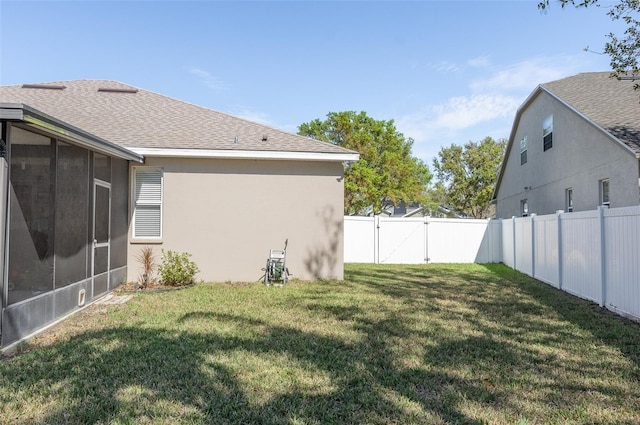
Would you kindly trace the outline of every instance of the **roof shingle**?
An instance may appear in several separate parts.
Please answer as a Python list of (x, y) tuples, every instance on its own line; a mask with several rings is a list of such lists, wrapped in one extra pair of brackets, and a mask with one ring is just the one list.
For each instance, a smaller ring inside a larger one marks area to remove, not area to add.
[(286, 132), (217, 111), (195, 105), (146, 90), (109, 80), (74, 80), (24, 85), (0, 86), (0, 102), (25, 104), (74, 126), (121, 146), (131, 148), (189, 149), (329, 153), (341, 154), (354, 152), (331, 144)]
[(610, 77), (611, 72), (593, 72), (579, 74), (558, 80), (542, 84), (541, 87), (552, 93), (624, 143), (636, 152), (640, 154), (640, 91), (632, 89), (636, 82), (629, 79), (619, 79)]

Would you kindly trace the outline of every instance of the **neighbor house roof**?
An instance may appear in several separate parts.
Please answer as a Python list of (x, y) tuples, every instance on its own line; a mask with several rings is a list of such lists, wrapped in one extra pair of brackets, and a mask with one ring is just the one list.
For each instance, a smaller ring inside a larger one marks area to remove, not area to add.
[[(634, 89), (634, 85), (640, 80), (626, 77), (620, 79), (611, 76), (611, 72), (592, 72), (579, 74), (539, 85), (529, 96), (517, 110), (504, 158), (508, 158), (511, 150), (522, 113), (541, 93), (546, 93), (554, 98), (610, 136), (612, 140), (640, 158), (640, 91)], [(503, 161), (494, 192), (493, 199), (495, 200), (501, 183), (506, 163)]]
[(544, 83), (540, 87), (615, 137), (637, 153), (640, 153), (640, 91), (633, 89), (634, 84), (640, 83), (640, 78), (634, 82), (632, 79), (619, 79), (611, 76), (611, 72), (593, 72), (579, 74), (552, 82)]
[(324, 142), (293, 134), (217, 111), (195, 105), (153, 92), (114, 81), (104, 80), (74, 80), (44, 83), (4, 86), (0, 87), (0, 101), (19, 103), (27, 105), (106, 140), (145, 155), (172, 156), (252, 158), (328, 160), (348, 161), (357, 160), (358, 156), (356, 152)]

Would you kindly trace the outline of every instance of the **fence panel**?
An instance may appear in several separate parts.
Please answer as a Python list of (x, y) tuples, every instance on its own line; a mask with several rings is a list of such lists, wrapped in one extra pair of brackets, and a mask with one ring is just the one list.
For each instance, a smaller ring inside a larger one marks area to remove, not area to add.
[(501, 220), (491, 219), (488, 224), (474, 262), (479, 263), (495, 263), (502, 262), (502, 225)]
[(605, 232), (606, 237), (605, 246), (606, 306), (619, 313), (640, 319), (640, 207), (605, 210), (604, 214)]
[(376, 229), (375, 226), (374, 217), (364, 217), (344, 216), (344, 261), (356, 263), (375, 263), (375, 244), (374, 238)]
[(401, 218), (379, 217), (379, 262), (389, 264), (420, 264), (426, 262), (426, 237), (425, 233), (426, 219), (422, 217), (416, 218)]
[[(428, 228), (428, 252), (429, 262), (438, 263), (474, 263), (478, 257), (484, 240), (487, 236), (489, 220), (455, 219), (431, 219)], [(488, 257), (488, 253), (483, 256)]]
[(562, 215), (561, 235), (562, 239), (562, 289), (575, 295), (600, 303), (602, 298), (601, 267), (600, 221), (598, 211), (587, 211), (583, 212), (575, 212)]
[(472, 220), (419, 218), (345, 217), (344, 234), (345, 262), (416, 264), (427, 262), (442, 263), (502, 262), (508, 266), (575, 295), (598, 303), (620, 314), (640, 320), (640, 207), (631, 207), (497, 220)]
[(515, 248), (514, 241), (514, 218), (510, 219), (505, 219), (501, 221), (502, 229), (502, 259), (503, 263), (511, 268), (515, 268), (515, 261), (514, 252)]
[(532, 217), (521, 217), (515, 219), (515, 269), (530, 276), (533, 276), (532, 249)]
[(546, 215), (544, 216), (536, 216), (534, 219), (534, 244), (535, 249), (534, 262), (534, 277), (555, 287), (559, 287), (559, 279), (558, 224), (559, 219), (557, 215)]

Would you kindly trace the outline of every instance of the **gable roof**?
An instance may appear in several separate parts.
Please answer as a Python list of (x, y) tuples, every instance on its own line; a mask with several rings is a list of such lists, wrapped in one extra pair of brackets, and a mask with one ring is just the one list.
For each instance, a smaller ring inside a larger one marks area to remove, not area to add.
[[(522, 113), (542, 92), (551, 96), (610, 136), (613, 140), (640, 159), (640, 91), (634, 89), (634, 85), (639, 81), (628, 78), (619, 79), (612, 77), (610, 72), (591, 72), (579, 74), (554, 81), (541, 84), (534, 90), (517, 110), (506, 150), (504, 155), (505, 159), (509, 157), (515, 135)], [(503, 160), (494, 191), (492, 201), (496, 199), (507, 162)]]
[(640, 92), (632, 88), (640, 79), (633, 81), (629, 79), (619, 79), (612, 77), (610, 72), (590, 72), (581, 74), (542, 84), (541, 88), (597, 125), (625, 144), (636, 153), (640, 153)]
[(258, 157), (280, 159), (302, 158), (345, 161), (357, 159), (357, 152), (327, 143), (283, 131), (217, 111), (195, 105), (166, 96), (115, 81), (103, 80), (73, 80), (46, 83), (0, 86), (0, 101), (25, 104), (67, 123), (116, 144), (146, 155), (225, 157)]

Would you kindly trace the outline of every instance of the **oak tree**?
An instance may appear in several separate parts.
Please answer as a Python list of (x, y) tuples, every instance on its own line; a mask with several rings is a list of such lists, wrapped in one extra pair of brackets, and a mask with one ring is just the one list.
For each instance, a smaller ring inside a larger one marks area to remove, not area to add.
[(306, 136), (359, 152), (361, 158), (345, 170), (344, 183), (344, 214), (358, 214), (370, 208), (375, 215), (391, 204), (396, 206), (403, 201), (408, 204), (422, 201), (426, 187), (432, 177), (427, 166), (419, 159), (412, 155), (413, 139), (407, 138), (396, 129), (393, 120), (377, 120), (370, 117), (364, 112), (345, 111), (328, 113), (325, 120), (316, 119), (308, 123), (304, 123), (299, 126), (298, 134)]
[(490, 137), (486, 138), (479, 142), (469, 142), (463, 146), (453, 144), (449, 147), (443, 147), (433, 161), (434, 169), (437, 177), (444, 188), (445, 199), (447, 206), (458, 212), (464, 213), (474, 218), (487, 218), (492, 210), (491, 201), (505, 148), (506, 144), (506, 139), (495, 140)]

